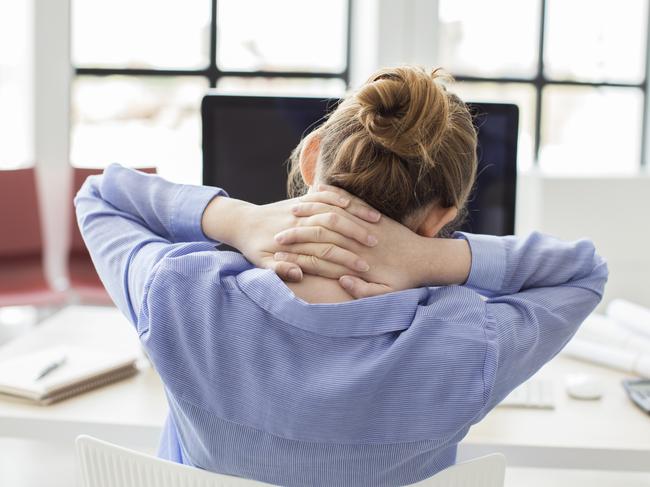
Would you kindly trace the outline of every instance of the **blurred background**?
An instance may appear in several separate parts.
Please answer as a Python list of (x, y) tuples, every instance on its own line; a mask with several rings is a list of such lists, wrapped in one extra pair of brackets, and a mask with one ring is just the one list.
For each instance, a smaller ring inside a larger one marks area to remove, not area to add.
[(176, 182), (201, 183), (201, 100), (206, 91), (339, 95), (361, 83), (377, 67), (405, 63), (444, 67), (459, 80), (454, 89), (467, 101), (515, 102), (520, 110), (517, 233), (538, 229), (566, 238), (591, 237), (609, 260), (612, 273), (607, 299), (621, 296), (650, 306), (650, 294), (646, 280), (650, 267), (645, 241), (650, 235), (647, 213), (650, 197), (648, 170), (648, 0), (571, 0), (273, 0), (191, 0), (182, 3), (168, 0), (25, 0), (0, 2), (0, 170), (36, 166), (46, 246), (44, 250), (47, 278), (56, 287), (65, 288), (69, 232), (60, 232), (61, 225), (69, 225), (70, 168), (101, 168), (114, 161), (133, 167), (156, 167), (160, 174)]

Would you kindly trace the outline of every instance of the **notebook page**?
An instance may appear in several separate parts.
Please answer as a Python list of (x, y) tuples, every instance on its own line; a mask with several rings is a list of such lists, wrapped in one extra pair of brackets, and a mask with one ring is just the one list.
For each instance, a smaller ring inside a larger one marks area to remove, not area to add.
[[(115, 370), (135, 362), (138, 357), (134, 354), (116, 353), (109, 353), (104, 350), (89, 348), (57, 346), (44, 349), (36, 352), (20, 355), (13, 358), (0, 361), (0, 392), (16, 395), (33, 399), (40, 399), (60, 389), (83, 382), (100, 374)], [(63, 364), (40, 379), (37, 378), (47, 366), (60, 359), (64, 355), (66, 359)]]

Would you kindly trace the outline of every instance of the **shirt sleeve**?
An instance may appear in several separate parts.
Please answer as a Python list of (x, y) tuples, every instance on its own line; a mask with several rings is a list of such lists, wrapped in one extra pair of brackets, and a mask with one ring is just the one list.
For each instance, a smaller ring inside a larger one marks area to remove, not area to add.
[(595, 308), (602, 298), (608, 275), (607, 263), (596, 253), (593, 243), (588, 240), (566, 242), (538, 233), (533, 233), (527, 237), (499, 237), (459, 233), (455, 237), (467, 239), (472, 253), (472, 263), (469, 277), (465, 285), (485, 296), (485, 332), (487, 344), (484, 372), (485, 392), (485, 405), (478, 419), (482, 417), (516, 387), (530, 377), (565, 346), (583, 321)]
[(214, 249), (216, 242), (210, 240), (202, 233), (201, 220), (205, 207), (215, 196), (228, 194), (218, 188), (173, 184), (157, 176), (149, 175), (117, 165), (110, 165), (102, 175), (89, 177), (79, 191), (74, 200), (79, 228), (101, 280), (116, 305), (136, 326), (141, 303), (148, 283), (155, 273), (156, 266), (163, 258)]

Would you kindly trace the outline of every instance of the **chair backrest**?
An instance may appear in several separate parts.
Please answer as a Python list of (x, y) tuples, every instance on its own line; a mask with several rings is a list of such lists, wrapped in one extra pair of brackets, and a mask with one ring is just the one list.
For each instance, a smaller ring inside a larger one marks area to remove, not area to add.
[[(269, 484), (246, 479), (213, 473), (160, 459), (121, 447), (83, 434), (76, 439), (76, 448), (81, 480), (81, 487), (156, 487), (160, 486), (173, 487), (239, 487), (268, 486)], [(410, 487), (503, 487), (505, 471), (505, 458), (499, 454), (493, 454), (453, 466), (429, 478)]]
[(39, 215), (38, 199), (35, 172), (33, 168), (13, 170), (0, 170), (0, 228), (2, 228), (2, 238), (0, 238), (0, 257), (35, 256), (40, 257), (43, 246)]
[(454, 465), (438, 473), (432, 477), (411, 485), (408, 487), (503, 487), (505, 478), (506, 461), (505, 456), (499, 453), (494, 453)]
[(210, 472), (164, 460), (112, 444), (83, 434), (76, 439), (76, 449), (81, 479), (81, 487), (239, 487), (268, 486), (269, 484), (254, 481)]

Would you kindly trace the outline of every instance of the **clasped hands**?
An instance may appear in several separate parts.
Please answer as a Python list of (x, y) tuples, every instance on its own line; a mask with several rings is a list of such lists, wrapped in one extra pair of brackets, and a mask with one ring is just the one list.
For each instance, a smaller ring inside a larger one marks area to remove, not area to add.
[(264, 205), (258, 205), (219, 196), (205, 210), (202, 222), (204, 232), (207, 236), (237, 248), (252, 263), (261, 268), (271, 269), (286, 281), (300, 281), (305, 273), (335, 279), (353, 297), (360, 298), (427, 285), (460, 284), (466, 278), (468, 270), (454, 266), (463, 251), (468, 258), (469, 250), (463, 240), (443, 239), (422, 237), (405, 226), (381, 214), (358, 198), (337, 187), (322, 184), (316, 192), (311, 192), (301, 197)]

